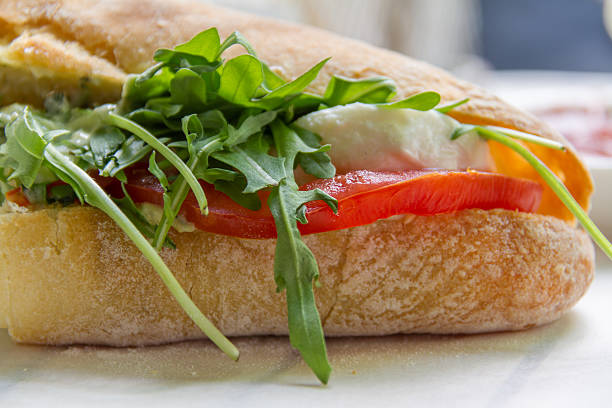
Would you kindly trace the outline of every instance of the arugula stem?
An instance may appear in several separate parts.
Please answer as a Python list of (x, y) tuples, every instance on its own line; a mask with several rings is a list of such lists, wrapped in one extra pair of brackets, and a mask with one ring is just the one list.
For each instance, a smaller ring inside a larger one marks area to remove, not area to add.
[[(176, 217), (168, 217), (164, 211), (162, 217), (156, 229), (154, 238), (152, 244), (154, 248), (158, 251), (162, 248), (169, 231), (173, 224)], [(173, 215), (177, 213), (188, 194), (189, 190), (184, 178), (181, 177), (175, 181), (178, 185), (175, 191), (172, 192), (171, 199), (171, 210)]]
[(114, 160), (109, 160), (108, 162), (102, 170), (102, 174), (105, 175), (110, 175), (110, 171), (114, 168), (116, 167), (116, 161)]
[(234, 360), (238, 359), (239, 351), (202, 313), (189, 297), (157, 252), (123, 212), (117, 206), (95, 181), (89, 175), (60, 152), (53, 145), (49, 144), (45, 147), (44, 156), (47, 161), (67, 174), (83, 189), (85, 200), (91, 205), (98, 208), (108, 215), (126, 234), (149, 261), (171, 293), (186, 313), (207, 336), (225, 353)]
[(545, 164), (523, 145), (512, 139), (511, 136), (498, 132), (490, 128), (477, 126), (475, 129), (480, 135), (486, 139), (498, 142), (510, 148), (522, 156), (538, 173), (563, 203), (578, 220), (596, 243), (611, 260), (612, 258), (612, 245), (608, 239), (604, 236), (567, 189), (562, 182)]
[(522, 140), (528, 142), (537, 144), (541, 146), (556, 150), (565, 151), (566, 149), (564, 145), (558, 142), (528, 133), (506, 128), (495, 126), (487, 126), (478, 128), (485, 128), (511, 137), (514, 139)]
[(111, 112), (108, 115), (108, 121), (114, 125), (130, 132), (144, 141), (166, 158), (179, 172), (184, 178), (194, 192), (196, 198), (199, 204), (202, 214), (207, 215), (208, 213), (207, 203), (204, 191), (192, 172), (182, 160), (168, 147), (162, 143), (153, 135), (140, 125), (128, 119)]
[[(165, 210), (156, 229), (153, 241), (153, 245), (158, 252), (161, 249), (179, 211), (189, 192), (188, 185), (185, 178), (180, 175), (171, 186), (171, 198), (170, 211), (173, 217), (168, 217)], [(199, 165), (200, 157), (213, 147), (221, 142), (221, 137), (217, 137), (206, 144), (194, 158), (193, 160), (190, 160), (188, 164), (190, 171), (193, 171)]]
[[(173, 164), (169, 161), (164, 159), (165, 160), (162, 160), (157, 163), (160, 169), (164, 170), (170, 167)], [(187, 159), (189, 155), (187, 151), (185, 150), (179, 150), (175, 153), (184, 161), (187, 160)]]

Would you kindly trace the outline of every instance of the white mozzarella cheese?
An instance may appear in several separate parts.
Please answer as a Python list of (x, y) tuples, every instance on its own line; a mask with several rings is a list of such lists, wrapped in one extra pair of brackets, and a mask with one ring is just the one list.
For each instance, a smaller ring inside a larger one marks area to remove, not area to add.
[(433, 110), (424, 112), (410, 109), (386, 109), (371, 105), (355, 103), (312, 112), (296, 121), (297, 125), (320, 135), (324, 144), (332, 144), (329, 154), (339, 173), (362, 169), (384, 171), (408, 170), (429, 168), (462, 170), (468, 168), (486, 171), (494, 169), (487, 142), (473, 132), (466, 134), (455, 140), (449, 139), (453, 132), (459, 125), (457, 121), (446, 115)]

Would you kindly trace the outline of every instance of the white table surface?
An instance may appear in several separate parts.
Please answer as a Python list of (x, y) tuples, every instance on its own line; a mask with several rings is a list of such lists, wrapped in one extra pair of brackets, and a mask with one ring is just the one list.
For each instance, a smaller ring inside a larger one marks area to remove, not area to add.
[(612, 406), (612, 266), (599, 265), (596, 280), (587, 294), (571, 312), (554, 324), (522, 332), (459, 336), (395, 336), (376, 338), (332, 339), (328, 341), (330, 358), (335, 370), (327, 387), (319, 386), (297, 354), (290, 349), (286, 338), (259, 338), (241, 339), (236, 342), (242, 353), (241, 360), (234, 364), (206, 341), (137, 349), (120, 349), (89, 347), (44, 347), (15, 345), (4, 330), (0, 330), (0, 407), (37, 406), (53, 407), (134, 406), (226, 406), (265, 407), (388, 406), (451, 407), (458, 406), (487, 407), (530, 406), (538, 407)]

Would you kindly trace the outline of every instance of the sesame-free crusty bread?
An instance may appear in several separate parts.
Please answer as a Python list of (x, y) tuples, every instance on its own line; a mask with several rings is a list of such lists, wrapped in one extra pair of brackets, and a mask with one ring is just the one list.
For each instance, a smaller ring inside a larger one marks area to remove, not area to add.
[[(472, 210), (429, 217), (398, 217), (351, 229), (308, 236), (304, 239), (316, 255), (321, 269), (321, 287), (315, 290), (327, 335), (368, 335), (404, 332), (458, 333), (521, 329), (555, 320), (583, 295), (593, 276), (593, 246), (584, 233), (573, 226), (571, 215), (546, 187), (539, 214)], [(260, 56), (289, 80), (327, 56), (333, 57), (311, 89), (320, 93), (333, 73), (352, 78), (385, 75), (397, 81), (399, 97), (425, 90), (436, 90), (447, 101), (471, 97), (471, 101), (453, 114), (463, 122), (504, 125), (556, 140), (564, 139), (539, 120), (511, 107), (495, 97), (430, 65), (312, 28), (278, 22), (194, 2), (174, 0), (66, 0), (62, 1), (2, 0), (0, 8), (0, 90), (4, 103), (18, 101), (39, 104), (49, 91), (61, 90), (78, 103), (100, 103), (117, 99), (126, 74), (140, 71), (150, 64), (153, 50), (183, 42), (202, 30), (216, 25), (223, 37), (238, 29), (253, 43)], [(17, 341), (56, 344), (79, 343), (120, 345), (149, 344), (202, 337), (161, 283), (151, 267), (113, 223), (96, 209), (74, 207), (0, 215), (0, 321)], [(201, 309), (226, 335), (281, 334), (287, 331), (284, 296), (276, 293), (273, 278), (273, 240), (246, 240), (200, 232), (173, 234), (178, 251), (163, 250), (163, 257)], [(529, 146), (564, 182), (583, 207), (588, 207), (592, 186), (588, 172), (572, 150), (562, 152)], [(498, 172), (541, 181), (524, 161), (499, 145), (491, 144)]]
[[(499, 210), (467, 210), (452, 214), (398, 217), (355, 228), (303, 237), (319, 262), (322, 286), (314, 290), (326, 335), (378, 335), (396, 333), (465, 333), (526, 328), (555, 320), (581, 297), (593, 278), (593, 248), (586, 234), (553, 217)], [(178, 306), (147, 261), (108, 217), (91, 207), (72, 207), (59, 210), (49, 209), (29, 213), (0, 215), (0, 280), (4, 281), (6, 315), (10, 334), (15, 340), (31, 343), (58, 344), (78, 343), (118, 345), (142, 345), (197, 338), (204, 336)], [(274, 240), (249, 240), (198, 232), (173, 234), (178, 250), (163, 250), (163, 257), (201, 310), (227, 335), (287, 334), (285, 295), (276, 294), (273, 276)]]

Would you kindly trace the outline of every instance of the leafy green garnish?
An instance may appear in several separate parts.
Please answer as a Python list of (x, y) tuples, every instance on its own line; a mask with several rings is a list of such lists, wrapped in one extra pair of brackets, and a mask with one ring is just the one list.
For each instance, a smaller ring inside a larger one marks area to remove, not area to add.
[(316, 78), (320, 71), (330, 58), (328, 58), (323, 60), (314, 66), (308, 71), (291, 82), (280, 85), (275, 89), (256, 102), (256, 106), (268, 109), (274, 109), (278, 107), (288, 100), (289, 98), (299, 96), (310, 83)]
[[(247, 52), (249, 54), (256, 57), (256, 53), (252, 46), (247, 40), (241, 33), (236, 31), (229, 35), (219, 47), (215, 57), (215, 59), (219, 58), (225, 51), (234, 45), (241, 45)], [(209, 30), (217, 30), (213, 28)]]
[(306, 222), (304, 205), (310, 201), (323, 200), (336, 212), (337, 208), (337, 201), (319, 189), (308, 191), (299, 191), (294, 179), (293, 168), (294, 162), (298, 154), (315, 154), (319, 151), (305, 144), (294, 131), (278, 121), (271, 124), (276, 147), (285, 159), (285, 175), (272, 190), (268, 200), (270, 210), (274, 218), (278, 237), (275, 258), (274, 274), (278, 290), (287, 289), (288, 316), (291, 345), (298, 349), (306, 362), (313, 370), (321, 382), (327, 383), (331, 370), (327, 357), (325, 341), (320, 319), (314, 299), (313, 280), (318, 280), (319, 273), (316, 261), (313, 254), (301, 239), (296, 221)]
[[(115, 203), (121, 210), (147, 239), (152, 240), (154, 237), (156, 228), (147, 219), (143, 214), (141, 210), (134, 202), (127, 191), (124, 183), (121, 183), (122, 191), (125, 197), (121, 198), (114, 198), (113, 200)], [(167, 236), (163, 246), (173, 249), (176, 249), (174, 242)]]
[(122, 131), (115, 127), (109, 126), (102, 126), (92, 133), (89, 139), (89, 144), (95, 163), (98, 168), (104, 167), (106, 162), (114, 155), (123, 144), (125, 142), (126, 138)]
[(361, 79), (352, 79), (335, 76), (330, 80), (323, 97), (324, 103), (329, 106), (344, 105), (357, 102), (366, 103), (387, 103), (396, 93), (396, 86), (394, 82), (388, 78), (382, 77), (377, 77)]
[(470, 98), (466, 98), (456, 102), (440, 107), (436, 108), (436, 111), (445, 114), (449, 113), (452, 110), (456, 108), (469, 102)]
[(222, 98), (231, 103), (247, 107), (252, 106), (251, 98), (254, 98), (256, 92), (263, 81), (263, 73), (261, 63), (257, 58), (249, 54), (245, 54), (234, 58), (226, 62), (222, 71), (220, 81), (220, 86), (217, 94)]
[(140, 138), (146, 143), (161, 154), (176, 167), (179, 172), (185, 179), (193, 191), (200, 206), (200, 210), (205, 214), (207, 213), (207, 204), (205, 194), (201, 186), (195, 177), (192, 172), (176, 153), (175, 153), (158, 139), (145, 129), (136, 123), (116, 114), (111, 112), (108, 116), (108, 122), (118, 127), (131, 132)]
[[(552, 140), (539, 137), (528, 133), (506, 128), (503, 128), (495, 126), (486, 126), (485, 129), (490, 130), (510, 136), (511, 138), (524, 141), (529, 142), (555, 150), (565, 151), (567, 149), (560, 143)], [(478, 129), (480, 132), (481, 128)]]
[(60, 203), (64, 205), (68, 205), (72, 203), (76, 200), (76, 196), (71, 186), (66, 184), (61, 184), (63, 185), (58, 185), (54, 186), (49, 189), (49, 195), (48, 200), (51, 202), (56, 202)]
[[(329, 156), (325, 153), (332, 147), (329, 145), (325, 145), (320, 147), (318, 152), (298, 153), (296, 160), (297, 162), (305, 172), (321, 179), (330, 178), (334, 177), (336, 170)], [(320, 146), (321, 140), (320, 136), (303, 128), (293, 125), (292, 128), (305, 144), (312, 148), (316, 148)]]
[(427, 111), (432, 109), (436, 107), (440, 101), (440, 95), (435, 92), (427, 91), (429, 92), (425, 92), (413, 95), (403, 100), (397, 102), (379, 105), (385, 109), (410, 109), (422, 111)]
[(208, 61), (213, 61), (217, 60), (223, 50), (220, 50), (220, 39), (217, 29), (211, 28), (199, 33), (186, 43), (176, 46), (173, 52), (181, 52), (202, 57)]
[(12, 121), (5, 127), (6, 143), (2, 145), (0, 166), (4, 168), (11, 168), (14, 170), (7, 179), (17, 181), (19, 185), (29, 188), (33, 185), (40, 170), (43, 162), (43, 154), (46, 142), (39, 135), (40, 129), (36, 128), (31, 111), (27, 107), (22, 114), (16, 119)]
[[(153, 157), (149, 168), (153, 168), (152, 174), (156, 175), (166, 190), (171, 189), (164, 194), (164, 209), (162, 218), (156, 230), (153, 242), (154, 247), (159, 250), (166, 238), (170, 228), (173, 224), (183, 203), (189, 193), (188, 182), (181, 174), (169, 187), (167, 180), (164, 182), (165, 175), (156, 164)], [(206, 170), (209, 155), (213, 152), (221, 148), (221, 137), (218, 135), (205, 139), (202, 125), (197, 116), (192, 115), (183, 118), (183, 131), (186, 136), (188, 146), (189, 158), (187, 165), (190, 171), (196, 173)], [(196, 134), (191, 132), (195, 130)]]

